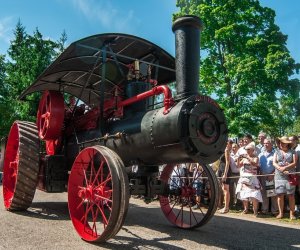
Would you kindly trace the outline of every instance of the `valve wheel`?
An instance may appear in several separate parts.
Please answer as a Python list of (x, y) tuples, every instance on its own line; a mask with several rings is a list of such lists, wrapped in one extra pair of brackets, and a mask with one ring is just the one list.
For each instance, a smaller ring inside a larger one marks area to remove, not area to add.
[(39, 137), (43, 140), (56, 140), (61, 135), (61, 131), (63, 127), (64, 117), (64, 100), (63, 96), (60, 92), (56, 91), (45, 91), (40, 101), (37, 116), (37, 124)]
[(27, 209), (31, 205), (35, 192), (38, 178), (39, 166), (39, 143), (38, 132), (35, 124), (30, 122), (16, 121), (11, 127), (6, 146), (4, 159), (3, 178), (3, 195), (5, 208), (12, 211), (23, 210)]
[(192, 175), (190, 175), (182, 167), (182, 164), (179, 164), (181, 167), (177, 167), (177, 165), (166, 165), (161, 174), (160, 179), (166, 184), (168, 191), (165, 195), (160, 195), (159, 198), (161, 208), (165, 216), (172, 224), (184, 229), (190, 229), (200, 227), (207, 223), (214, 214), (217, 208), (219, 196), (219, 187), (217, 179), (211, 168), (205, 165), (201, 166), (197, 166)]
[(74, 227), (79, 235), (86, 241), (98, 242), (102, 242), (112, 237), (119, 231), (123, 224), (127, 213), (129, 200), (129, 193), (128, 178), (125, 172), (125, 168), (122, 161), (114, 151), (102, 146), (94, 146), (83, 149), (76, 158), (72, 167), (68, 185), (68, 199), (69, 213)]

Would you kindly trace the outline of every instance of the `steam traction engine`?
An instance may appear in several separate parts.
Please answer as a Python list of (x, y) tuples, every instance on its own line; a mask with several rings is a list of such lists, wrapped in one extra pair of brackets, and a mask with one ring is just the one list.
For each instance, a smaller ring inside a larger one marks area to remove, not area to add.
[[(201, 20), (193, 16), (185, 16), (176, 20), (173, 25), (176, 41), (176, 59), (157, 46), (141, 38), (123, 34), (105, 34), (88, 37), (73, 43), (54, 61), (22, 95), (21, 99), (32, 92), (44, 92), (39, 105), (36, 124), (24, 121), (16, 121), (11, 127), (6, 146), (4, 163), (3, 196), (6, 209), (12, 211), (25, 210), (31, 205), (36, 188), (49, 192), (68, 192), (68, 204), (70, 216), (75, 229), (84, 240), (102, 242), (114, 236), (122, 227), (127, 212), (130, 195), (142, 195), (147, 203), (158, 197), (162, 211), (171, 223), (181, 228), (196, 228), (206, 223), (215, 212), (218, 201), (218, 186), (216, 178), (210, 167), (206, 165), (216, 160), (223, 153), (227, 139), (227, 129), (223, 113), (215, 101), (198, 93), (199, 71), (199, 53)], [(176, 94), (174, 98), (168, 84), (176, 81)], [(192, 163), (200, 163), (189, 174), (185, 167)], [(159, 175), (160, 166), (163, 170)]]

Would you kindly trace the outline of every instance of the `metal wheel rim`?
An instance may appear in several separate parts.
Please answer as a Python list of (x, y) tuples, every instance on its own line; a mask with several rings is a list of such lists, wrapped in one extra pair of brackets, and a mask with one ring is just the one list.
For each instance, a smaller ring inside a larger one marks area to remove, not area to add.
[(5, 208), (11, 211), (18, 211), (27, 209), (31, 205), (35, 192), (38, 178), (39, 166), (39, 142), (37, 129), (34, 123), (23, 121), (16, 121), (12, 126), (8, 138), (4, 158), (3, 181), (3, 195)]
[[(182, 182), (182, 186), (178, 187), (175, 195), (171, 190), (169, 195), (160, 195), (159, 198), (161, 208), (168, 221), (180, 228), (189, 229), (200, 227), (207, 223), (214, 214), (217, 208), (219, 191), (217, 179), (211, 168), (204, 165), (200, 171), (198, 171), (198, 176), (207, 182), (203, 184), (203, 190), (200, 196), (201, 200), (199, 208), (195, 209), (193, 208), (194, 204), (193, 201), (196, 193), (195, 182), (195, 177), (190, 178), (188, 182), (183, 182), (187, 178), (179, 173), (177, 173), (179, 178)], [(171, 180), (173, 171), (176, 165), (166, 165), (160, 177), (163, 182), (169, 185), (174, 182)], [(204, 196), (206, 189), (208, 192), (209, 199), (207, 204), (204, 204), (207, 194)]]
[(69, 177), (68, 190), (68, 203), (70, 216), (74, 227), (80, 237), (87, 241), (93, 241), (102, 242), (112, 237), (118, 232), (122, 225), (128, 208), (128, 202), (121, 201), (124, 197), (125, 192), (120, 189), (122, 185), (119, 170), (123, 167), (119, 160), (112, 160), (109, 153), (105, 147), (96, 146), (84, 149), (76, 158)]
[(14, 123), (10, 131), (5, 152), (5, 158), (3, 172), (4, 172), (3, 181), (3, 191), (4, 205), (6, 209), (10, 208), (14, 194), (17, 180), (17, 176), (19, 161), (19, 131), (17, 123)]

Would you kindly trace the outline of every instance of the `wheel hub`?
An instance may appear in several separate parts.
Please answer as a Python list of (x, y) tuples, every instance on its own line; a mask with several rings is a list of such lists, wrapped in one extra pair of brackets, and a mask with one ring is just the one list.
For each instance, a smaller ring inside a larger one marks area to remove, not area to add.
[(102, 200), (106, 200), (106, 199), (110, 198), (110, 193), (107, 186), (101, 185), (97, 187), (91, 186), (93, 185), (89, 185), (85, 188), (81, 188), (78, 193), (78, 196), (83, 199), (87, 199), (90, 202), (94, 203), (98, 202)]
[(17, 174), (18, 162), (17, 161), (13, 161), (9, 163), (9, 168), (11, 168), (13, 172), (12, 171), (11, 177), (15, 177)]
[(196, 192), (194, 188), (189, 186), (185, 186), (181, 188), (181, 196), (184, 197), (190, 197), (194, 195), (195, 195)]

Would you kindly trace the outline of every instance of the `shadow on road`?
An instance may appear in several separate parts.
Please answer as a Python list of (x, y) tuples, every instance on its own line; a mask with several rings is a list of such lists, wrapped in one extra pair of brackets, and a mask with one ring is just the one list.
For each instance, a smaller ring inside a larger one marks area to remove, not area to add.
[[(265, 224), (265, 221), (259, 222), (218, 216), (214, 216), (212, 220), (202, 227), (194, 230), (186, 230), (177, 228), (169, 224), (169, 223), (160, 212), (160, 208), (149, 208), (136, 206), (131, 204), (127, 218), (122, 229), (131, 235), (132, 237), (115, 236), (115, 239), (103, 245), (111, 249), (135, 248), (138, 246), (149, 246), (152, 250), (153, 248), (164, 249), (188, 249), (188, 246), (185, 248), (174, 246), (174, 241), (180, 241), (184, 239), (188, 241), (203, 245), (203, 247), (207, 246), (225, 249), (300, 249), (300, 228), (289, 228), (277, 225)], [(139, 225), (148, 229), (156, 233), (162, 237), (154, 237), (149, 236), (150, 239), (140, 237), (138, 233), (129, 228), (135, 225)], [(173, 240), (172, 245), (167, 243)]]
[(20, 212), (14, 212), (19, 215), (31, 217), (39, 219), (56, 220), (70, 220), (68, 209), (68, 205), (67, 202), (33, 202), (31, 206), (28, 210)]

